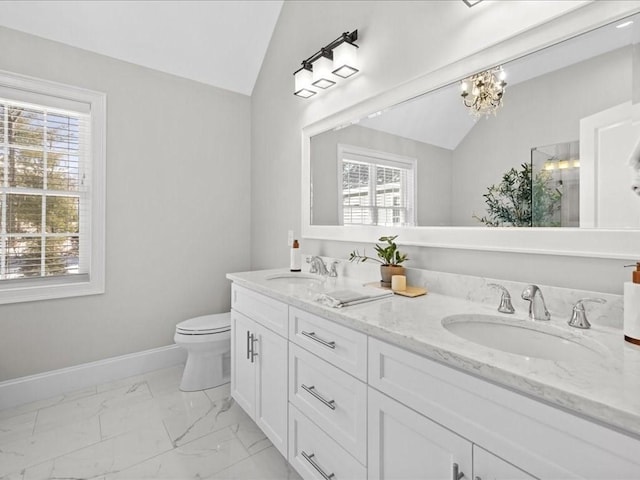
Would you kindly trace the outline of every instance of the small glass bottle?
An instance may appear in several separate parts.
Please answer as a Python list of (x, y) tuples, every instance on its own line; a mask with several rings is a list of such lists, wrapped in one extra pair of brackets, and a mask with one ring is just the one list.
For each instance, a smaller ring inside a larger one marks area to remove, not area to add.
[(299, 244), (298, 240), (294, 240), (291, 248), (290, 257), (290, 272), (301, 272), (301, 257), (299, 249)]

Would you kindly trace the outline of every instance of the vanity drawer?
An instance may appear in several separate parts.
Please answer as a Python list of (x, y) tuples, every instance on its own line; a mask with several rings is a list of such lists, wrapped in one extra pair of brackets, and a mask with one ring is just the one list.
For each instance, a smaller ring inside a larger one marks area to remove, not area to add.
[(289, 339), (309, 351), (319, 356), (328, 362), (366, 382), (367, 368), (367, 336), (362, 333), (337, 324), (331, 321), (291, 306), (289, 312)]
[(324, 480), (328, 477), (338, 479), (365, 480), (367, 473), (365, 468), (311, 421), (293, 405), (289, 404), (289, 461), (304, 479)]
[(246, 288), (233, 284), (232, 287), (232, 308), (257, 322), (263, 326), (286, 338), (288, 334), (288, 305)]
[(289, 352), (289, 400), (319, 426), (323, 430), (362, 463), (366, 463), (366, 425), (367, 421), (366, 406), (367, 385), (345, 373), (296, 345), (291, 344)]

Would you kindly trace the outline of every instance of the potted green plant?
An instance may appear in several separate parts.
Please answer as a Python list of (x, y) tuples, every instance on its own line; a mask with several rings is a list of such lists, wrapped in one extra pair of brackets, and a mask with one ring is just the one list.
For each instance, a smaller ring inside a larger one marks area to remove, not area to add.
[(405, 275), (405, 269), (401, 264), (408, 259), (407, 255), (399, 251), (395, 242), (396, 236), (384, 236), (379, 238), (378, 242), (385, 242), (387, 245), (380, 245), (376, 244), (374, 248), (377, 254), (378, 258), (367, 256), (366, 253), (360, 254), (358, 250), (355, 250), (350, 253), (349, 261), (358, 263), (372, 260), (381, 264), (381, 286), (386, 287), (391, 287), (391, 277), (394, 275)]

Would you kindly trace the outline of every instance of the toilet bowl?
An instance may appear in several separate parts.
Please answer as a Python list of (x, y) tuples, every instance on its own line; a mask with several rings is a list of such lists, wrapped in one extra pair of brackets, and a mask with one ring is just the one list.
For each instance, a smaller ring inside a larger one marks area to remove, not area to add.
[(212, 388), (228, 382), (230, 377), (230, 312), (225, 313), (206, 315), (189, 319), (177, 324), (174, 339), (176, 344), (187, 350), (187, 359), (179, 389), (183, 391), (197, 391)]

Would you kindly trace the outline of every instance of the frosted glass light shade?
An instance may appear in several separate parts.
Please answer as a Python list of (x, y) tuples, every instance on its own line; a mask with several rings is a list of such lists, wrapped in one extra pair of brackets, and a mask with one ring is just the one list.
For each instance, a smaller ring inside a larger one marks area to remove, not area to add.
[(313, 69), (313, 85), (319, 88), (326, 89), (334, 85), (336, 82), (330, 79), (330, 76), (333, 64), (331, 60), (326, 57), (322, 56), (314, 61), (312, 65)]
[(313, 75), (311, 71), (305, 68), (302, 68), (294, 73), (294, 94), (303, 98), (309, 98), (317, 93), (311, 88), (312, 84), (312, 80)]
[(343, 78), (347, 78), (358, 72), (357, 52), (358, 47), (347, 42), (344, 42), (336, 47), (333, 51), (333, 69), (332, 73)]

